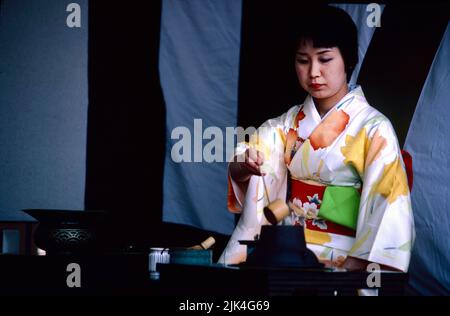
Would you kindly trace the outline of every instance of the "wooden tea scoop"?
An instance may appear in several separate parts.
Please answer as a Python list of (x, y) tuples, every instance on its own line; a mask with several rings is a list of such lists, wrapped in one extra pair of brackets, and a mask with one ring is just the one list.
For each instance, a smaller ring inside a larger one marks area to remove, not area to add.
[(208, 237), (208, 238), (198, 245), (193, 246), (188, 248), (188, 249), (197, 250), (205, 250), (210, 248), (215, 243), (215, 239), (212, 237)]

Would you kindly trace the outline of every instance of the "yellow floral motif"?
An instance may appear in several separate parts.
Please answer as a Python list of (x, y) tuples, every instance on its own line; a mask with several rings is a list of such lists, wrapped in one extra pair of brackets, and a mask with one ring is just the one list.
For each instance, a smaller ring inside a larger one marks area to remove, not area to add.
[(353, 165), (357, 171), (359, 175), (363, 175), (365, 169), (373, 162), (378, 159), (381, 154), (381, 152), (386, 146), (387, 142), (385, 138), (381, 136), (378, 130), (375, 133), (372, 139), (369, 139), (367, 131), (364, 127), (356, 136), (346, 135), (345, 146), (340, 149), (345, 158), (344, 163)]
[(355, 242), (353, 246), (349, 252), (349, 256), (350, 255), (357, 251), (364, 243), (369, 237), (371, 233), (371, 229), (369, 228), (365, 234), (359, 239)]
[(341, 149), (342, 154), (345, 158), (344, 163), (347, 164), (353, 165), (359, 175), (363, 175), (364, 171), (365, 157), (369, 147), (370, 143), (368, 137), (367, 132), (364, 127), (356, 136), (346, 135), (345, 144)]
[(263, 212), (264, 208), (262, 207), (258, 207), (257, 210), (257, 214), (258, 216), (262, 216), (263, 214)]
[(310, 140), (308, 139), (303, 143), (302, 148), (302, 163), (305, 169), (308, 176), (309, 177), (311, 177), (311, 174), (309, 170), (308, 162), (310, 154)]
[(307, 229), (305, 229), (305, 239), (307, 243), (310, 243), (322, 245), (326, 243), (331, 242), (331, 237), (328, 233)]
[(332, 252), (332, 248), (326, 247), (324, 247), (324, 250), (320, 253), (319, 258), (319, 260), (322, 260), (330, 258), (330, 253)]
[(399, 250), (406, 251), (410, 251), (411, 249), (411, 244), (412, 246), (411, 240), (407, 242), (402, 245), (403, 246), (398, 247)]
[(388, 251), (384, 250), (382, 251), (377, 251), (377, 252), (380, 256), (394, 260), (395, 260), (395, 256), (391, 253)]
[(264, 157), (265, 162), (266, 161), (270, 160), (272, 151), (271, 150), (270, 146), (264, 141), (262, 136), (256, 133), (251, 136), (249, 144), (250, 147), (255, 149), (263, 153)]
[(320, 174), (324, 164), (324, 162), (322, 158), (319, 163), (318, 169), (316, 174), (316, 178), (318, 179), (320, 178)]
[(400, 157), (399, 157), (391, 163), (384, 166), (383, 173), (380, 178), (380, 179), (374, 186), (372, 190), (372, 194), (378, 193), (385, 198), (386, 198), (389, 204), (393, 203), (397, 198), (399, 196), (403, 195), (407, 195), (409, 191), (406, 173), (401, 162)]
[(280, 138), (280, 139), (284, 146), (286, 146), (286, 138), (285, 134), (282, 129), (278, 128), (276, 129), (278, 134), (278, 135)]

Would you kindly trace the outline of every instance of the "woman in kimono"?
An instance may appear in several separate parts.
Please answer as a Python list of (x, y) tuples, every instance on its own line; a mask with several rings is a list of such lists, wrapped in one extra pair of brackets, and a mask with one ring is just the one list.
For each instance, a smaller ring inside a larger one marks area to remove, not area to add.
[(279, 225), (303, 225), (307, 247), (315, 253), (319, 260), (329, 266), (344, 267), (350, 270), (364, 270), (371, 261), (378, 264), (383, 268), (407, 271), (414, 237), (414, 225), (407, 177), (396, 134), (388, 118), (368, 104), (360, 86), (350, 87), (347, 83), (358, 60), (356, 26), (348, 15), (340, 9), (328, 6), (302, 20), (295, 53), (295, 67), (300, 86), (309, 93), (303, 104), (294, 106), (281, 116), (267, 121), (251, 137), (249, 142), (237, 144), (235, 160), (229, 164), (229, 179), (228, 206), (231, 212), (242, 213), (236, 228), (220, 258), (218, 263), (235, 264), (246, 261), (246, 246), (239, 244), (238, 240), (253, 240), (259, 233), (262, 225), (268, 224), (263, 212), (264, 207), (276, 199), (288, 200), (290, 213)]

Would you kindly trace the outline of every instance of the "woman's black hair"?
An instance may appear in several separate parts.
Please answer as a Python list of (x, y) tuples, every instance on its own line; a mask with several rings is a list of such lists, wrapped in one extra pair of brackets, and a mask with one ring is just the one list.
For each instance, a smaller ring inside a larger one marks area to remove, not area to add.
[(305, 11), (304, 17), (300, 19), (299, 23), (296, 27), (297, 32), (296, 37), (296, 48), (305, 41), (311, 40), (313, 47), (317, 48), (322, 47), (327, 48), (338, 47), (344, 60), (347, 77), (348, 82), (358, 61), (358, 51), (357, 28), (351, 17), (343, 10), (336, 7), (326, 5), (326, 6), (315, 7)]

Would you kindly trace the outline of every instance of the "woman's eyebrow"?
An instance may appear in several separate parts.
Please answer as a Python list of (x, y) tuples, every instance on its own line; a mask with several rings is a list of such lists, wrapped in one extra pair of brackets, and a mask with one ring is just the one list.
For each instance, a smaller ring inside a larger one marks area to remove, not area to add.
[[(326, 50), (322, 50), (316, 53), (318, 55), (323, 54), (328, 52), (332, 52), (332, 49), (324, 49)], [(304, 52), (298, 51), (295, 53), (298, 55), (307, 56), (308, 54)]]
[(317, 52), (317, 54), (323, 54), (329, 52), (333, 51), (331, 50), (333, 49), (327, 49)]

